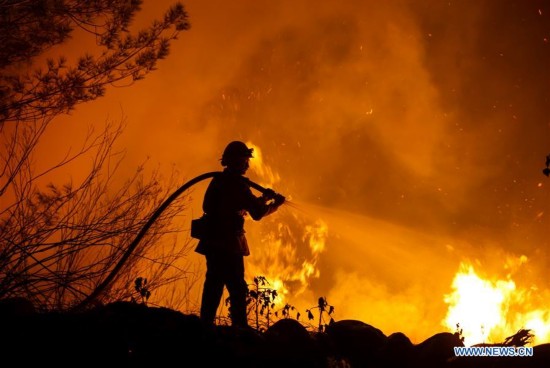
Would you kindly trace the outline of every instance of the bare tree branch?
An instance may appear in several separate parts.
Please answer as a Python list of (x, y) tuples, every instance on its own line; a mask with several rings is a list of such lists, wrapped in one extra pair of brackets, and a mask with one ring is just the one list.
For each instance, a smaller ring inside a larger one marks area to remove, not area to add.
[[(176, 3), (165, 14), (162, 20), (153, 22), (151, 26), (134, 34), (129, 33), (128, 26), (139, 9), (142, 1), (107, 0), (83, 1), (38, 2), (45, 8), (39, 11), (40, 6), (20, 2), (12, 6), (6, 6), (6, 10), (0, 18), (0, 42), (6, 45), (0, 55), (0, 123), (12, 121), (17, 122), (42, 119), (70, 111), (79, 103), (93, 100), (104, 95), (107, 86), (122, 81), (137, 81), (156, 68), (157, 61), (168, 56), (170, 42), (178, 37), (179, 32), (190, 28), (187, 14), (182, 4)], [(54, 45), (66, 41), (72, 31), (75, 24), (96, 36), (98, 46), (103, 49), (97, 57), (88, 54), (80, 57), (75, 65), (67, 65), (66, 59), (62, 57), (57, 60), (48, 59), (44, 68), (23, 74), (20, 67), (13, 71), (13, 66), (21, 61), (27, 61)], [(45, 15), (49, 21), (44, 22)]]

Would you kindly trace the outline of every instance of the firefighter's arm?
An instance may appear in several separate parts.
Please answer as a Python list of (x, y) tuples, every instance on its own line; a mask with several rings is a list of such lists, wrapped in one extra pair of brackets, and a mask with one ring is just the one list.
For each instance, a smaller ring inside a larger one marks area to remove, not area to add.
[(251, 216), (254, 220), (259, 220), (264, 217), (276, 211), (285, 201), (285, 197), (274, 192), (274, 196), (268, 196), (264, 195), (260, 197), (256, 197), (253, 202), (255, 202), (248, 211)]
[(274, 197), (273, 200), (272, 204), (275, 208), (276, 209), (281, 206), (281, 205), (285, 203), (286, 199), (283, 195), (277, 193)]
[(266, 213), (263, 215), (266, 216), (276, 211), (285, 201), (285, 197), (280, 194), (275, 193), (275, 194), (272, 198), (269, 203), (266, 203), (267, 209)]

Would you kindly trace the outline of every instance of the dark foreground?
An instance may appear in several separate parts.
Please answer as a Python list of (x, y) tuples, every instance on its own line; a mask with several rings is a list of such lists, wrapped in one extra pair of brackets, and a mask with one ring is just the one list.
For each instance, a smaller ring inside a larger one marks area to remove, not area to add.
[(301, 367), (337, 368), (374, 367), (448, 367), (497, 368), (550, 367), (550, 343), (534, 346), (534, 357), (455, 357), (453, 347), (463, 345), (458, 336), (451, 333), (438, 333), (419, 344), (414, 344), (403, 334), (397, 333), (387, 336), (374, 327), (357, 320), (336, 321), (322, 333), (310, 333), (296, 320), (286, 319), (276, 322), (267, 331), (259, 333), (252, 329), (236, 329), (226, 326), (205, 329), (196, 315), (187, 315), (165, 308), (155, 308), (128, 302), (118, 302), (81, 313), (36, 313), (21, 304), (0, 303), (0, 366), (59, 366), (82, 367), (92, 366), (207, 367)]

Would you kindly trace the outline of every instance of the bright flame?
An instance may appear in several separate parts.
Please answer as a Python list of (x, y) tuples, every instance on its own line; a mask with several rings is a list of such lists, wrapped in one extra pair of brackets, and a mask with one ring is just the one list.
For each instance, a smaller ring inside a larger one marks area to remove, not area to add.
[(323, 252), (325, 245), (325, 240), (328, 234), (328, 229), (327, 225), (324, 221), (319, 219), (314, 225), (307, 225), (305, 229), (304, 240), (308, 240), (309, 245), (313, 253), (316, 254)]
[(446, 319), (447, 326), (451, 328), (455, 327), (459, 325), (465, 339), (465, 344), (469, 345), (477, 343), (486, 342), (487, 335), (494, 328), (503, 322), (502, 310), (505, 299), (509, 297), (510, 293), (515, 290), (515, 284), (511, 281), (505, 282), (500, 280), (495, 284), (484, 280), (478, 277), (471, 265), (461, 264), (459, 273), (455, 277), (453, 281), (452, 286), (455, 291), (451, 294), (445, 296), (445, 302), (451, 304)]
[[(291, 304), (303, 293), (308, 290), (310, 279), (320, 277), (320, 272), (317, 265), (320, 255), (325, 248), (325, 242), (328, 231), (326, 224), (319, 220), (313, 224), (305, 225), (302, 219), (293, 217), (294, 221), (293, 225), (283, 224), (267, 223), (263, 226), (267, 229), (261, 236), (259, 246), (253, 248), (254, 256), (250, 258), (250, 263), (247, 268), (250, 278), (260, 275), (265, 277), (269, 282), (271, 288), (276, 289), (279, 297), (275, 302), (277, 307), (281, 307), (287, 302)], [(293, 218), (286, 217), (286, 222)]]
[[(521, 329), (530, 329), (534, 335), (536, 341), (547, 341), (550, 337), (550, 320), (549, 311), (535, 310), (523, 313), (518, 312), (522, 305), (529, 305), (529, 291), (519, 289), (513, 280), (498, 280), (493, 282), (480, 278), (476, 273), (472, 265), (461, 263), (459, 270), (452, 283), (453, 292), (444, 296), (444, 301), (450, 305), (443, 325), (454, 331), (461, 330), (465, 345), (469, 346), (481, 343), (493, 343), (504, 342), (505, 338), (514, 334)], [(522, 256), (519, 263), (522, 264), (526, 262), (526, 257)]]
[(535, 331), (535, 337), (542, 337), (542, 339), (548, 340), (550, 337), (550, 316), (548, 311), (535, 310), (535, 311), (528, 313), (527, 318), (526, 328)]
[(250, 169), (262, 180), (259, 184), (265, 187), (273, 188), (280, 180), (280, 176), (268, 165), (264, 164), (262, 152), (260, 148), (256, 145), (250, 142), (246, 142), (247, 147), (254, 149), (253, 154), (254, 157), (250, 160)]
[[(275, 301), (276, 308), (280, 308), (286, 303), (293, 304), (297, 296), (308, 290), (310, 279), (320, 277), (320, 272), (317, 264), (321, 253), (325, 250), (328, 233), (328, 226), (323, 220), (309, 218), (298, 212), (283, 206), (275, 215), (268, 216), (260, 221), (259, 226), (250, 223), (248, 235), (250, 239), (252, 256), (247, 267), (247, 277), (264, 276), (270, 283), (269, 287), (277, 290), (278, 297)], [(280, 177), (270, 166), (264, 163), (261, 149), (257, 146), (250, 142), (246, 142), (247, 146), (254, 148), (254, 157), (250, 161), (250, 169), (261, 184), (267, 187), (272, 187), (279, 182)]]

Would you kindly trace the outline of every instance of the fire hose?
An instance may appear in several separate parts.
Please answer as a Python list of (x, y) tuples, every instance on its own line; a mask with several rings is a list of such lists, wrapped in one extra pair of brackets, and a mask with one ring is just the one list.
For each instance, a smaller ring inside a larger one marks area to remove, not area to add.
[[(83, 309), (98, 299), (99, 296), (108, 288), (133, 252), (136, 248), (149, 229), (166, 208), (180, 195), (194, 185), (203, 180), (215, 177), (223, 172), (218, 171), (213, 172), (208, 172), (191, 179), (180, 187), (167, 198), (157, 209), (141, 229), (134, 239), (129, 245), (125, 252), (106, 278), (85, 298), (70, 310), (78, 311)], [(258, 184), (243, 176), (243, 180), (251, 187), (255, 189), (264, 195), (270, 196), (277, 195), (274, 191)]]

